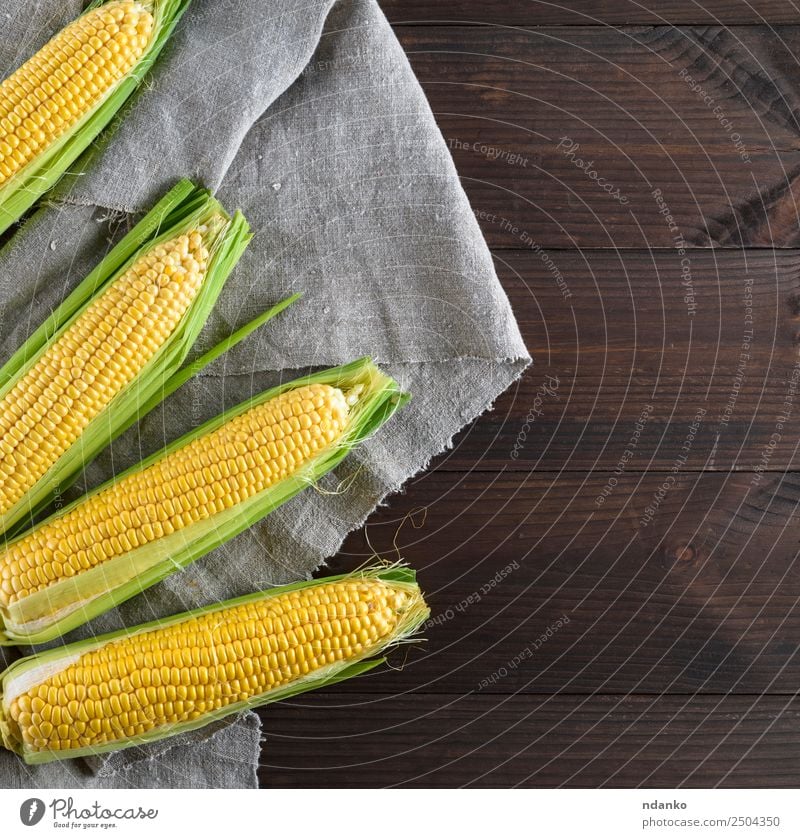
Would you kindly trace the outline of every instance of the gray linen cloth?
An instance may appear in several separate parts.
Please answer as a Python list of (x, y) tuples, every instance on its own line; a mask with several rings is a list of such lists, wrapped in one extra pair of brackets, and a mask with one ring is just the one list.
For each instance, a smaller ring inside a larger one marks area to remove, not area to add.
[[(297, 290), (305, 294), (301, 301), (183, 388), (101, 455), (72, 494), (97, 483), (248, 395), (317, 367), (338, 364), (369, 353), (415, 395), (410, 405), (332, 474), (238, 538), (69, 637), (73, 639), (156, 618), (263, 587), (310, 576), (383, 499), (448, 446), (455, 432), (490, 406), (495, 397), (520, 375), (530, 360), (440, 133), (402, 50), (374, 0), (307, 1), (195, 0), (147, 83), (125, 111), (114, 132), (95, 146), (85, 174), (68, 178), (0, 253), (0, 352), (6, 358), (144, 210), (180, 177), (189, 176), (217, 191), (226, 207), (243, 209), (257, 235), (229, 283), (196, 348), (198, 353), (269, 305)], [(55, 787), (253, 787), (261, 736), (257, 718), (250, 714), (216, 728), (102, 758), (29, 769), (8, 753), (0, 753), (0, 785)], [(24, 0), (6, 20), (0, 45), (0, 67), (11, 70), (81, 10), (79, 0)]]

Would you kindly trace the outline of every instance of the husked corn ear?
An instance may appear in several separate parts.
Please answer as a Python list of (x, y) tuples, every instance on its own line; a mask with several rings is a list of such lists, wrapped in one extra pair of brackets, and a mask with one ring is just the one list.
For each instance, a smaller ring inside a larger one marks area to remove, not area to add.
[(154, 18), (141, 3), (130, 0), (118, 0), (101, 6), (85, 14), (63, 30), (0, 85), (0, 186), (66, 134), (99, 104), (121, 79), (131, 71), (147, 48), (153, 33)]
[(202, 232), (195, 230), (149, 250), (87, 307), (76, 320), (0, 400), (0, 514), (8, 512), (79, 438), (83, 430), (138, 374), (179, 325), (203, 281), (209, 255)]
[(348, 424), (349, 401), (341, 389), (325, 384), (310, 384), (290, 390), (249, 410), (165, 456), (143, 470), (134, 472), (11, 544), (0, 557), (0, 603), (8, 605), (50, 585), (229, 509), (283, 480), (340, 437)]
[(411, 605), (419, 602), (413, 591), (381, 580), (352, 578), (303, 588), (265, 599), (203, 614), (162, 629), (156, 629), (111, 642), (83, 655), (60, 671), (11, 700), (8, 711), (16, 739), (29, 749), (61, 751), (101, 745), (142, 735), (160, 727), (187, 722), (276, 689), (328, 665), (369, 655), (388, 642)]

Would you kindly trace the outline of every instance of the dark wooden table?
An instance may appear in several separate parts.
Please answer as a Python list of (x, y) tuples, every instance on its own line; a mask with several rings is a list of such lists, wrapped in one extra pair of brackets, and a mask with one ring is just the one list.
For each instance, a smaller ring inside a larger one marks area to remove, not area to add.
[(800, 10), (784, 0), (572, 0), (568, 3), (383, 0), (384, 6), (422, 82), (491, 248), (536, 365), (490, 412), (459, 435), (456, 445), (348, 541), (330, 570), (351, 569), (372, 553), (402, 553), (418, 570), (435, 614), (424, 644), (393, 655), (396, 668), (267, 709), (261, 776), (264, 786), (796, 786), (800, 781), (800, 581), (798, 509), (800, 495)]

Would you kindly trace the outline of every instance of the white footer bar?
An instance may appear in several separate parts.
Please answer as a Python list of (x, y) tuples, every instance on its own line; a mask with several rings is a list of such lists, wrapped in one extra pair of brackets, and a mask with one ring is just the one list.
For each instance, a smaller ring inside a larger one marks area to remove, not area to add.
[(362, 837), (406, 838), (410, 835), (464, 838), (508, 838), (515, 835), (536, 838), (624, 838), (628, 836), (800, 836), (800, 794), (791, 790), (422, 790), (348, 791), (337, 790), (247, 791), (207, 790), (183, 791), (159, 790), (68, 791), (60, 790), (0, 790), (0, 836), (27, 836), (91, 832), (118, 835), (182, 836), (215, 834), (224, 838), (243, 828), (247, 835), (346, 838)]

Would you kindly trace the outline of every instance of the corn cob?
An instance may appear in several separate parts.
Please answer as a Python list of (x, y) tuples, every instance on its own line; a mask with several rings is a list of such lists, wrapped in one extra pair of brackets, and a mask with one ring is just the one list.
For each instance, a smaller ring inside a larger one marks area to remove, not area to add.
[(160, 399), (156, 396), (184, 360), (230, 272), (250, 237), (241, 215), (230, 218), (215, 200), (186, 182), (178, 185), (72, 294), (49, 321), (37, 331), (0, 372), (0, 478), (0, 532), (8, 530), (46, 502), (54, 491), (62, 491), (98, 451)]
[(0, 600), (3, 605), (14, 603), (62, 578), (75, 576), (99, 564), (225, 511), (286, 478), (341, 436), (347, 424), (348, 406), (342, 391), (327, 385), (306, 385), (250, 410), (220, 428), (189, 443), (140, 472), (133, 473), (10, 546), (0, 557)]
[(188, 4), (188, 0), (110, 0), (95, 3), (0, 84), (0, 232), (4, 231), (42, 194), (50, 188), (107, 124), (134, 90), (159, 53), (164, 43)]
[(194, 230), (176, 237), (142, 256), (101, 294), (14, 385), (0, 401), (0, 515), (17, 503), (76, 440), (85, 428), (134, 379), (177, 328), (204, 280), (209, 252), (206, 241), (210, 230)]
[(345, 577), (333, 577), (262, 592), (121, 633), (79, 643), (16, 662), (0, 678), (0, 733), (4, 745), (31, 763), (88, 755), (147, 742), (200, 726), (249, 707), (261, 705), (366, 671), (381, 661), (362, 662), (416, 631), (429, 613), (412, 571), (397, 568), (365, 571)]
[(233, 537), (336, 465), (353, 445), (385, 421), (403, 400), (395, 383), (366, 359), (342, 368), (328, 370), (263, 394), (223, 414), (14, 540), (0, 552), (0, 611), (7, 641), (43, 642), (86, 621)]
[(0, 85), (0, 186), (67, 132), (106, 95), (133, 68), (144, 52), (152, 35), (154, 18), (140, 3), (127, 0), (116, 0), (90, 11), (68, 26)]

